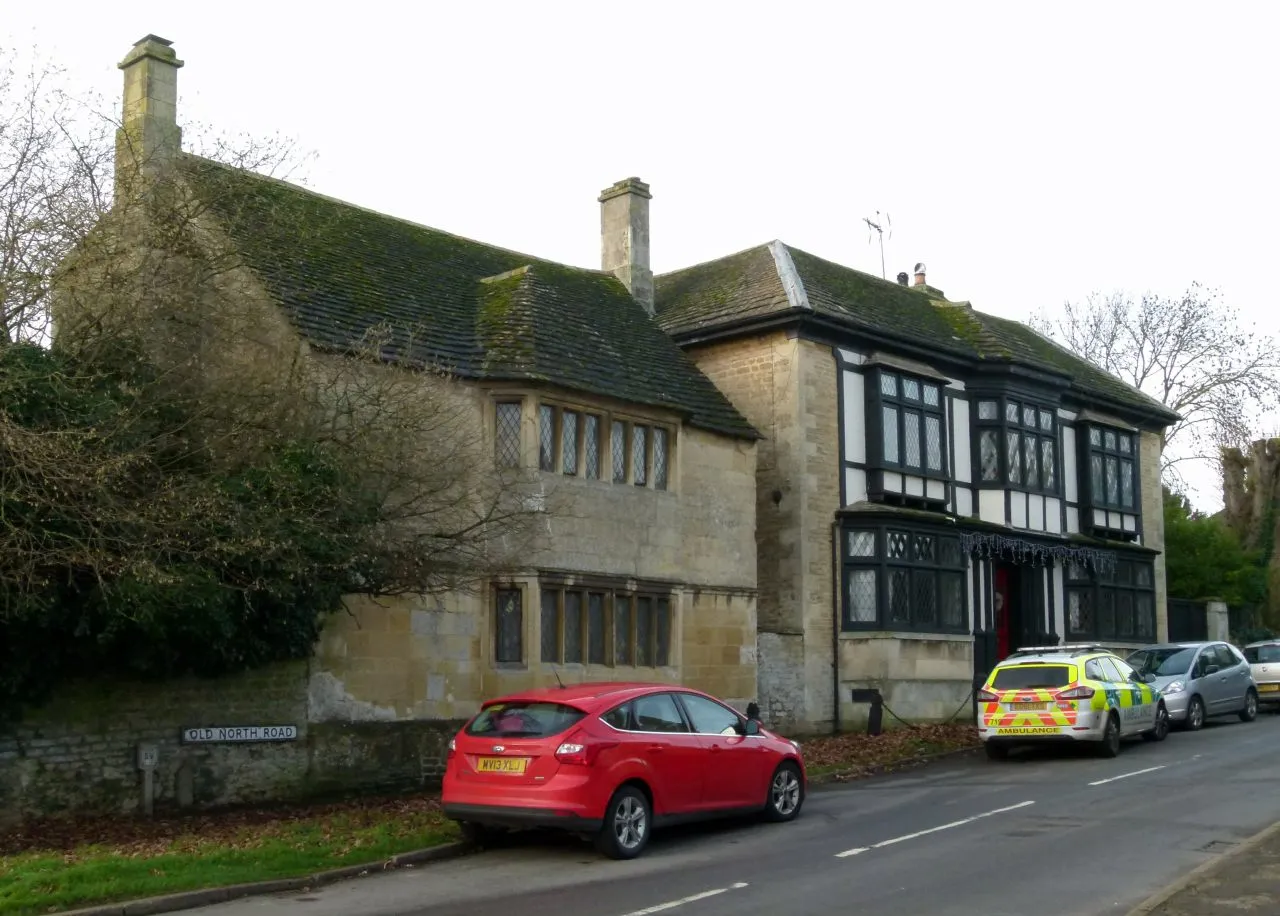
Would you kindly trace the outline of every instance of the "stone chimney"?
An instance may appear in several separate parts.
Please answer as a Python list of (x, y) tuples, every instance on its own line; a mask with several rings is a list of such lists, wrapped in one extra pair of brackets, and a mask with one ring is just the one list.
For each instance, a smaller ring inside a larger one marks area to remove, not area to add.
[(600, 194), (602, 269), (616, 276), (650, 315), (654, 315), (654, 292), (653, 275), (650, 267), (649, 202), (652, 196), (646, 183), (633, 176), (618, 182)]
[(915, 265), (914, 272), (914, 286), (926, 286), (926, 267), (924, 263), (920, 262)]
[(118, 197), (131, 175), (148, 175), (176, 155), (181, 149), (181, 134), (176, 117), (177, 93), (177, 72), (183, 65), (167, 40), (148, 34), (136, 43), (118, 67), (124, 71), (122, 126), (117, 132), (116, 153), (116, 192)]

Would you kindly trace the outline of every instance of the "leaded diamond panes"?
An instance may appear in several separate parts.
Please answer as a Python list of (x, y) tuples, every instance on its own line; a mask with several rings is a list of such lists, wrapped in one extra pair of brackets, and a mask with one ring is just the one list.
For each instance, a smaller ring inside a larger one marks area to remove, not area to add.
[(875, 623), (877, 619), (877, 596), (876, 591), (877, 573), (876, 569), (850, 569), (847, 573), (847, 618), (849, 622), (858, 624)]
[(1149, 594), (1137, 594), (1136, 616), (1137, 638), (1147, 640), (1154, 638), (1155, 626), (1154, 597)]
[(653, 432), (653, 467), (654, 487), (658, 490), (666, 490), (668, 486), (668, 432), (666, 428), (654, 427)]
[(904, 425), (904, 466), (912, 468), (921, 468), (920, 414), (913, 411), (904, 411), (903, 415)]
[(522, 592), (518, 589), (498, 589), (496, 592), (495, 661), (499, 663), (520, 663), (523, 659), (523, 629)]
[(916, 534), (913, 539), (913, 560), (924, 563), (933, 564), (935, 557), (935, 537), (928, 535), (924, 535)]
[(890, 397), (897, 397), (898, 393), (897, 376), (890, 373), (881, 373), (881, 393)]
[(566, 410), (562, 412), (561, 431), (561, 443), (562, 467), (564, 474), (574, 476), (578, 473), (578, 414), (574, 411)]
[(647, 437), (648, 427), (641, 425), (632, 425), (632, 458), (633, 478), (636, 486), (647, 486)]
[(902, 379), (903, 398), (912, 401), (918, 401), (920, 398), (920, 386), (917, 380), (909, 378)]
[(581, 663), (583, 659), (583, 632), (582, 597), (581, 593), (574, 591), (568, 591), (563, 594), (564, 614), (563, 628), (564, 634), (564, 651), (563, 660), (566, 664)]
[(1105, 494), (1103, 463), (1103, 459), (1101, 455), (1097, 454), (1090, 454), (1090, 474), (1092, 497), (1095, 501), (1101, 500)]
[(612, 421), (611, 426), (611, 450), (613, 483), (626, 483), (626, 425), (620, 421)]
[(1067, 594), (1068, 602), (1067, 626), (1070, 633), (1080, 633), (1089, 634), (1094, 631), (1094, 617), (1090, 591), (1085, 589), (1069, 589)]
[(1114, 632), (1116, 608), (1115, 604), (1116, 592), (1109, 589), (1104, 588), (1099, 590), (1097, 613), (1097, 633), (1108, 634)]
[(1034, 428), (1037, 423), (1037, 409), (1031, 406), (1023, 406), (1023, 425), (1029, 428)]
[(1117, 445), (1116, 432), (1107, 429), (1104, 433), (1104, 447), (1108, 450), (1116, 451)]
[(1116, 635), (1121, 638), (1133, 638), (1136, 634), (1134, 615), (1134, 597), (1133, 593), (1125, 591), (1116, 594)]
[(1055, 444), (1053, 440), (1044, 439), (1040, 441), (1041, 453), (1041, 471), (1044, 489), (1053, 491), (1056, 487), (1056, 465)]
[(1120, 464), (1120, 504), (1125, 508), (1134, 508), (1134, 470), (1132, 462), (1123, 460)]
[(876, 557), (876, 537), (874, 531), (848, 531), (847, 536), (847, 549), (849, 557)]
[(541, 470), (548, 471), (555, 471), (555, 409), (548, 405), (539, 405), (539, 465)]
[(928, 407), (938, 407), (940, 404), (940, 390), (937, 385), (925, 384), (922, 389), (924, 404)]
[(1014, 484), (1020, 483), (1022, 479), (1020, 455), (1021, 449), (1021, 434), (1015, 431), (1007, 431), (1006, 454), (1008, 481)]
[(938, 543), (938, 561), (940, 566), (949, 567), (962, 567), (964, 563), (959, 539), (951, 537), (941, 537)]
[(1020, 410), (1019, 405), (1014, 402), (1006, 402), (1006, 421), (1015, 424), (1019, 423)]
[(998, 419), (998, 406), (996, 401), (987, 400), (979, 401), (978, 408), (978, 419), (984, 421), (993, 421)]
[(636, 659), (635, 664), (642, 667), (653, 665), (652, 641), (653, 635), (653, 603), (650, 597), (637, 597), (636, 602)]
[(979, 438), (981, 477), (983, 481), (996, 481), (1000, 480), (998, 432), (994, 430), (981, 430)]
[(1120, 452), (1126, 454), (1132, 453), (1132, 437), (1126, 434), (1120, 434), (1118, 443)]
[(629, 596), (621, 595), (615, 595), (613, 602), (614, 618), (614, 664), (625, 666), (631, 665), (633, 660), (632, 649), (632, 633), (631, 600)]
[(1038, 441), (1034, 436), (1026, 435), (1023, 440), (1025, 479), (1026, 484), (1031, 487), (1039, 487)]
[(585, 475), (588, 479), (600, 479), (600, 425), (599, 416), (587, 413), (584, 417), (584, 453)]
[(910, 575), (909, 570), (892, 568), (888, 571), (889, 577), (889, 622), (895, 623), (909, 624), (911, 599), (910, 590)]
[(1106, 499), (1108, 504), (1114, 505), (1118, 504), (1119, 491), (1118, 470), (1118, 460), (1110, 456), (1106, 456)]
[(1101, 447), (1101, 433), (1099, 429), (1095, 427), (1090, 427), (1090, 444), (1094, 447)]
[(943, 466), (942, 461), (942, 442), (940, 417), (926, 415), (925, 422), (926, 456), (927, 468), (932, 471), (941, 471)]
[(606, 664), (606, 625), (604, 605), (604, 594), (596, 592), (588, 594), (587, 609), (588, 651), (588, 661), (592, 664)]
[(944, 572), (939, 574), (940, 578), (939, 600), (940, 622), (944, 627), (953, 628), (958, 628), (963, 626), (965, 619), (965, 610), (964, 591), (965, 577), (963, 573), (953, 572)]
[(913, 609), (914, 625), (927, 627), (936, 625), (938, 616), (937, 599), (937, 573), (931, 570), (925, 570), (915, 569), (912, 574), (913, 598)]
[(521, 440), (521, 404), (517, 402), (505, 402), (496, 404), (495, 460), (500, 468), (513, 468), (520, 466)]
[(669, 600), (665, 598), (658, 598), (655, 602), (655, 634), (656, 650), (655, 665), (659, 667), (670, 665), (670, 642), (671, 620)]
[(883, 460), (888, 463), (897, 464), (899, 460), (898, 439), (899, 432), (898, 419), (898, 413), (897, 408), (885, 405), (883, 409)]
[(541, 613), (540, 617), (541, 627), (541, 661), (548, 663), (558, 663), (560, 659), (560, 641), (558, 605), (559, 601), (559, 591), (551, 589), (544, 589), (541, 593)]
[(1150, 588), (1152, 581), (1152, 567), (1144, 563), (1140, 563), (1136, 565), (1136, 583), (1139, 587)]
[(888, 557), (891, 559), (906, 559), (909, 540), (908, 535), (903, 532), (892, 531), (888, 533)]
[(1041, 430), (1047, 431), (1051, 431), (1053, 427), (1053, 416), (1051, 412), (1046, 410), (1041, 410), (1039, 413), (1039, 423)]

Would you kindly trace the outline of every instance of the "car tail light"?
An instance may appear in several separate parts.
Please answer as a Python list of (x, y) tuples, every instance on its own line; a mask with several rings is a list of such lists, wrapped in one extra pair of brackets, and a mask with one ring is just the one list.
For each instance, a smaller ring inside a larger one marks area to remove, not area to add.
[(577, 732), (572, 734), (556, 748), (555, 755), (558, 762), (562, 764), (584, 766), (591, 766), (601, 751), (616, 746), (616, 742), (607, 742), (593, 741), (585, 732)]
[(999, 701), (998, 695), (985, 689), (979, 689), (977, 696), (978, 702), (990, 703)]
[(451, 759), (454, 755), (456, 751), (456, 738), (451, 738), (448, 743), (447, 750), (447, 759)]
[(1088, 699), (1093, 697), (1095, 693), (1093, 687), (1083, 686), (1079, 686), (1063, 691), (1058, 694), (1059, 699), (1073, 700)]

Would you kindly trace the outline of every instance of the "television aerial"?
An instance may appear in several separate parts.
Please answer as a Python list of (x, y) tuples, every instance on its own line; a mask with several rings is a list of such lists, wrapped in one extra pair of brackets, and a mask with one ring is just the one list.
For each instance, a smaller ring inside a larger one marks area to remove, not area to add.
[(892, 238), (892, 228), (890, 215), (886, 212), (882, 215), (877, 209), (874, 219), (870, 217), (864, 217), (864, 221), (869, 227), (868, 243), (871, 244), (873, 231), (878, 237), (880, 249), (882, 272), (882, 279), (887, 279), (885, 267), (884, 245), (886, 231), (890, 239)]

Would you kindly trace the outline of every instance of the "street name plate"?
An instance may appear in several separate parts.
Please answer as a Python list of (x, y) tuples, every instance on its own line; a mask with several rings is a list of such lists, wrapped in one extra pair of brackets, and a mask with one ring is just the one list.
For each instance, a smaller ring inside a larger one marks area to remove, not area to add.
[(298, 733), (296, 725), (275, 725), (273, 726), (228, 726), (192, 727), (183, 729), (182, 737), (183, 743), (237, 743), (283, 741), (296, 740)]

